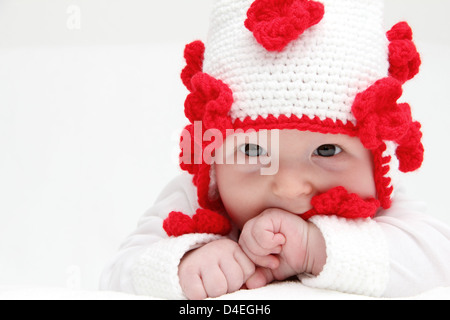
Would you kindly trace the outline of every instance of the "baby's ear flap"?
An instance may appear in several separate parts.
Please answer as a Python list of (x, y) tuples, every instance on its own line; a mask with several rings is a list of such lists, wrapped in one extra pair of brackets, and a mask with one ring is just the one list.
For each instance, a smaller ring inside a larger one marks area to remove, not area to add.
[(399, 22), (391, 30), (387, 32), (387, 37), (390, 42), (389, 47), (389, 59), (390, 67), (389, 72), (391, 76), (403, 83), (411, 79), (418, 74), (421, 63), (421, 59), (413, 40), (413, 33), (407, 22)]
[(203, 42), (198, 40), (186, 45), (184, 52), (184, 57), (187, 63), (186, 67), (182, 70), (181, 77), (182, 80), (187, 89), (192, 92), (192, 86), (191, 81), (192, 77), (203, 70), (203, 64), (204, 58), (205, 46)]

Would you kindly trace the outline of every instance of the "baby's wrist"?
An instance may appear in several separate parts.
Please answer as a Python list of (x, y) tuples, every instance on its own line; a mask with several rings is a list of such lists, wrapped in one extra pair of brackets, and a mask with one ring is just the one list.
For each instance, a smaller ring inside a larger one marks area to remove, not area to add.
[(309, 224), (308, 237), (308, 245), (307, 252), (308, 256), (306, 270), (305, 272), (314, 276), (318, 276), (322, 271), (326, 263), (327, 258), (326, 249), (326, 243), (324, 238), (320, 230), (317, 226), (312, 223), (307, 223)]

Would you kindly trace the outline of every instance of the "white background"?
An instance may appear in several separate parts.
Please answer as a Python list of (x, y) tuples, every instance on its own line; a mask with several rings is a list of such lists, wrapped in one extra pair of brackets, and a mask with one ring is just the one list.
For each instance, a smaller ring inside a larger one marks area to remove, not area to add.
[[(186, 92), (178, 77), (184, 64), (182, 54), (185, 43), (206, 38), (211, 0), (179, 0), (165, 1), (129, 0), (0, 0), (0, 285), (27, 285), (68, 287), (96, 289), (102, 268), (113, 255), (121, 242), (134, 228), (140, 216), (152, 204), (162, 187), (179, 172), (176, 162), (178, 135), (185, 123), (183, 105)], [(447, 17), (450, 11), (450, 0), (386, 0), (386, 30), (398, 21), (407, 20), (414, 29), (416, 42), (424, 60), (421, 74), (405, 86), (405, 93), (402, 99), (412, 105), (415, 118), (423, 123), (426, 160), (420, 172), (408, 176), (405, 181), (411, 195), (428, 203), (430, 214), (450, 224), (450, 211), (447, 207), (450, 153), (449, 133), (450, 123), (450, 21)]]

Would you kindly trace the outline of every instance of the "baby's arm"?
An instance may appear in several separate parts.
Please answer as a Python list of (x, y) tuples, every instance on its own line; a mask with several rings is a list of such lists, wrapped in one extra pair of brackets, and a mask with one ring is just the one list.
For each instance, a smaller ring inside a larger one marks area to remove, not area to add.
[(196, 190), (192, 183), (192, 176), (183, 174), (169, 184), (161, 194), (152, 208), (147, 211), (140, 221), (137, 230), (127, 238), (114, 259), (104, 271), (100, 283), (100, 289), (126, 292), (128, 293), (172, 299), (185, 299), (186, 297), (180, 285), (178, 274), (178, 268), (181, 260), (186, 253), (213, 241), (226, 238), (222, 236), (210, 234), (189, 234), (177, 237), (169, 237), (163, 228), (163, 222), (171, 211), (179, 211), (188, 215), (194, 213), (198, 207)]

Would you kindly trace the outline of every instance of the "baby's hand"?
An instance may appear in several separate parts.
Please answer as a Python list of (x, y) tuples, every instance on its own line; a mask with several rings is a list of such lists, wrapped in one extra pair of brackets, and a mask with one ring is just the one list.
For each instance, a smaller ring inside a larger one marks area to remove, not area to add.
[(188, 299), (204, 299), (209, 297), (213, 298), (239, 290), (255, 272), (255, 265), (245, 254), (237, 243), (228, 239), (223, 239), (212, 242), (204, 246), (190, 252), (185, 255), (180, 264), (178, 272), (181, 286)]
[[(326, 251), (325, 242), (321, 233), (317, 227), (311, 223), (308, 223), (298, 216), (280, 209), (268, 209), (253, 219), (247, 222), (242, 231), (239, 242), (242, 249), (253, 262), (260, 267), (247, 283), (248, 288), (259, 287), (268, 283), (275, 279), (278, 280), (283, 280), (295, 275), (306, 273), (317, 275), (321, 272), (326, 261)], [(265, 281), (261, 280), (265, 277)]]

